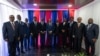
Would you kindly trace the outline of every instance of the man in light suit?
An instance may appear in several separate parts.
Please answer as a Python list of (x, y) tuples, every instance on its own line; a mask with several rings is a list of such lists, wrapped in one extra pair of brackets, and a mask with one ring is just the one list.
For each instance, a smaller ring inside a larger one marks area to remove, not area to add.
[(81, 51), (81, 45), (82, 47), (81, 43), (82, 45), (82, 40), (85, 35), (85, 25), (81, 22), (82, 20), (82, 18), (80, 17), (77, 18), (77, 22), (78, 23), (74, 24), (73, 32), (74, 44), (73, 42), (74, 50), (76, 53), (82, 52)]
[(8, 48), (9, 56), (16, 56), (16, 41), (19, 40), (19, 31), (18, 33), (19, 29), (18, 31), (18, 26), (14, 21), (15, 18), (12, 14), (11, 16), (10, 14), (9, 19), (11, 21), (4, 23), (3, 28), (3, 35), (5, 42), (6, 40), (8, 44)]
[[(91, 18), (89, 18), (88, 21), (88, 25), (86, 27), (86, 35), (85, 42), (86, 48), (86, 52), (88, 56), (91, 55), (89, 56), (94, 56), (95, 52), (95, 44), (98, 38), (99, 30), (99, 26), (98, 25), (93, 23), (93, 19)], [(91, 53), (89, 53), (89, 47), (91, 47)]]
[[(21, 22), (21, 16), (19, 15), (17, 15), (17, 21), (15, 22), (19, 27), (19, 31), (20, 41), (17, 42), (17, 49), (19, 53), (17, 54), (20, 55), (20, 50), (21, 52), (21, 53), (25, 53), (23, 49), (24, 49), (23, 46), (25, 34), (25, 26), (24, 28), (25, 24), (22, 20)], [(21, 41), (21, 47), (20, 49), (19, 44)]]

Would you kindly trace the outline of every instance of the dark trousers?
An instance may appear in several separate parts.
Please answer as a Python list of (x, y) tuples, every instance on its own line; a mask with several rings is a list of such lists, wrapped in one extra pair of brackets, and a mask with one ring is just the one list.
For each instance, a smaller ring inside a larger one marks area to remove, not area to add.
[(44, 48), (45, 46), (45, 34), (40, 34), (40, 38), (41, 48)]
[[(17, 50), (20, 54), (20, 51), (23, 52), (23, 49), (24, 37), (22, 34), (20, 37), (20, 41), (17, 41)], [(18, 45), (21, 44), (21, 47)]]
[(32, 46), (36, 48), (38, 48), (38, 34), (33, 34), (32, 39)]
[(9, 42), (8, 43), (8, 48), (9, 56), (16, 56), (16, 40)]
[(73, 45), (74, 47), (74, 51), (77, 53), (81, 52), (81, 48), (82, 42), (82, 37), (76, 37), (75, 36)]
[(67, 34), (63, 33), (62, 36), (62, 46), (65, 47), (67, 46)]
[(29, 50), (30, 44), (30, 36), (26, 36), (24, 39), (24, 44), (25, 50)]
[[(85, 43), (86, 51), (87, 54), (93, 56), (95, 53), (95, 43), (93, 41), (92, 43), (88, 41), (90, 40), (85, 39)], [(89, 49), (91, 46), (91, 53), (89, 53)]]
[(48, 47), (52, 47), (52, 42), (53, 34), (47, 34), (47, 35)]
[(69, 48), (72, 50), (73, 49), (74, 39), (71, 34), (68, 38), (69, 42)]
[(58, 41), (59, 35), (55, 35), (54, 38), (54, 47), (58, 47)]

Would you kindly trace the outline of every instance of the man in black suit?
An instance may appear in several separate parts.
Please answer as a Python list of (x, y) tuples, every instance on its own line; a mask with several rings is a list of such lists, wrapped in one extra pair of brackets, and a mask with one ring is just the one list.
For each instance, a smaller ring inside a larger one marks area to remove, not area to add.
[[(22, 53), (26, 53), (22, 50), (24, 49), (23, 46), (25, 34), (25, 23), (21, 21), (21, 16), (19, 15), (17, 15), (17, 21), (15, 22), (19, 27), (19, 31), (20, 41), (17, 42), (17, 45), (18, 55), (20, 55), (20, 50), (21, 52)], [(19, 44), (21, 41), (21, 47), (20, 49)]]
[[(99, 26), (98, 25), (93, 23), (93, 19), (91, 18), (89, 18), (88, 21), (88, 25), (86, 25), (86, 35), (85, 42), (86, 48), (86, 52), (88, 56), (91, 55), (89, 56), (94, 56), (95, 52), (95, 44), (98, 38), (99, 32)], [(89, 49), (91, 46), (91, 53), (89, 53)]]
[(81, 52), (81, 48), (82, 40), (84, 36), (85, 32), (85, 25), (81, 22), (82, 20), (82, 18), (80, 17), (77, 18), (77, 22), (78, 23), (74, 24), (73, 32), (74, 44), (73, 42), (74, 46), (73, 44), (74, 48), (74, 51), (77, 53)]
[[(59, 47), (59, 43), (58, 43), (60, 35), (60, 23), (57, 21), (59, 20), (57, 20), (54, 26), (54, 47)], [(58, 40), (58, 41), (57, 42), (57, 40)]]
[(54, 26), (50, 18), (49, 21), (50, 22), (48, 22), (46, 27), (47, 33), (48, 46), (48, 47), (52, 47), (52, 40), (54, 33)]
[(39, 25), (40, 34), (40, 38), (41, 48), (44, 48), (45, 46), (45, 38), (46, 28), (46, 24), (43, 19), (42, 19)]
[(6, 40), (8, 44), (8, 48), (9, 56), (16, 56), (16, 41), (19, 40), (19, 31), (18, 33), (19, 29), (18, 31), (18, 26), (14, 21), (15, 18), (12, 14), (11, 16), (10, 14), (9, 19), (11, 21), (4, 23), (3, 28), (3, 35), (5, 42)]
[(32, 41), (33, 47), (38, 48), (38, 40), (39, 28), (39, 23), (36, 21), (37, 17), (33, 17), (33, 21), (30, 25), (30, 32), (32, 37)]
[(60, 29), (61, 29), (62, 41), (62, 47), (65, 48), (67, 47), (67, 43), (68, 31), (68, 24), (66, 19), (65, 18), (61, 24)]
[(73, 40), (74, 40), (72, 36), (73, 36), (73, 27), (75, 23), (76, 25), (76, 22), (75, 22), (73, 17), (70, 17), (70, 19), (68, 23), (68, 33), (69, 31), (68, 35), (69, 47), (72, 51), (73, 47), (73, 42), (74, 44)]
[(26, 17), (25, 22), (25, 35), (24, 42), (24, 46), (26, 51), (31, 49), (29, 48), (30, 46), (30, 32), (28, 20)]

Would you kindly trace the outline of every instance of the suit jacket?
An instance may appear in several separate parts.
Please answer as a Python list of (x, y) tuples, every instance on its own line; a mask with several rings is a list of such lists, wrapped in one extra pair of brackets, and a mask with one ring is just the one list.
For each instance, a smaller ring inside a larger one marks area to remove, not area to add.
[(19, 26), (19, 35), (20, 35), (24, 36), (25, 34), (25, 23), (21, 21), (21, 22), (20, 24), (17, 20), (15, 23)]
[[(42, 24), (43, 23), (39, 23), (39, 30), (40, 34), (42, 34), (41, 31), (43, 32), (46, 31), (46, 23)], [(44, 32), (44, 34), (45, 34), (45, 33)]]
[(3, 24), (3, 35), (4, 39), (8, 39), (9, 42), (11, 42), (15, 40), (16, 39), (17, 40), (19, 36), (19, 31), (18, 26), (15, 22), (14, 25), (15, 31), (13, 28), (10, 22), (7, 22)]
[[(66, 22), (64, 26), (62, 22), (60, 26), (60, 30), (62, 34), (66, 34), (67, 36), (68, 32), (68, 23)], [(62, 32), (63, 29), (65, 32)]]
[(83, 38), (81, 37), (85, 36), (85, 25), (82, 23), (81, 22), (79, 27), (78, 28), (78, 23), (75, 23), (74, 26), (73, 31), (73, 35), (75, 35), (75, 38)]
[(49, 35), (49, 31), (52, 31), (52, 35), (54, 32), (54, 26), (52, 22), (52, 25), (49, 25), (49, 22), (46, 27), (47, 32)]
[(92, 39), (95, 38), (97, 39), (99, 34), (99, 26), (95, 24), (92, 24), (90, 28), (89, 26), (89, 29), (87, 29), (88, 25), (86, 25), (86, 38), (91, 42), (93, 42)]
[(28, 26), (25, 22), (25, 27), (24, 25), (26, 37), (29, 37), (30, 35), (29, 23)]
[(39, 32), (39, 23), (36, 24), (36, 26), (34, 22), (33, 21), (30, 25), (30, 33), (33, 33), (33, 35), (36, 34), (36, 36)]
[(59, 25), (55, 24), (54, 27), (54, 33), (55, 35), (59, 35), (60, 33), (60, 23)]
[(69, 38), (71, 35), (71, 38), (73, 34), (73, 30), (74, 26), (76, 23), (74, 20), (71, 26), (69, 21), (68, 26), (68, 30), (69, 34), (68, 32)]

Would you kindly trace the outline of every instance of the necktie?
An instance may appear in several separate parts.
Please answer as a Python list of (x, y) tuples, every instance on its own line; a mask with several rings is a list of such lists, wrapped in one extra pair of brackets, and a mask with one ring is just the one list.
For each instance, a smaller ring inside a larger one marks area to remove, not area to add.
[(15, 30), (15, 26), (13, 22), (12, 21), (12, 26), (13, 30)]

